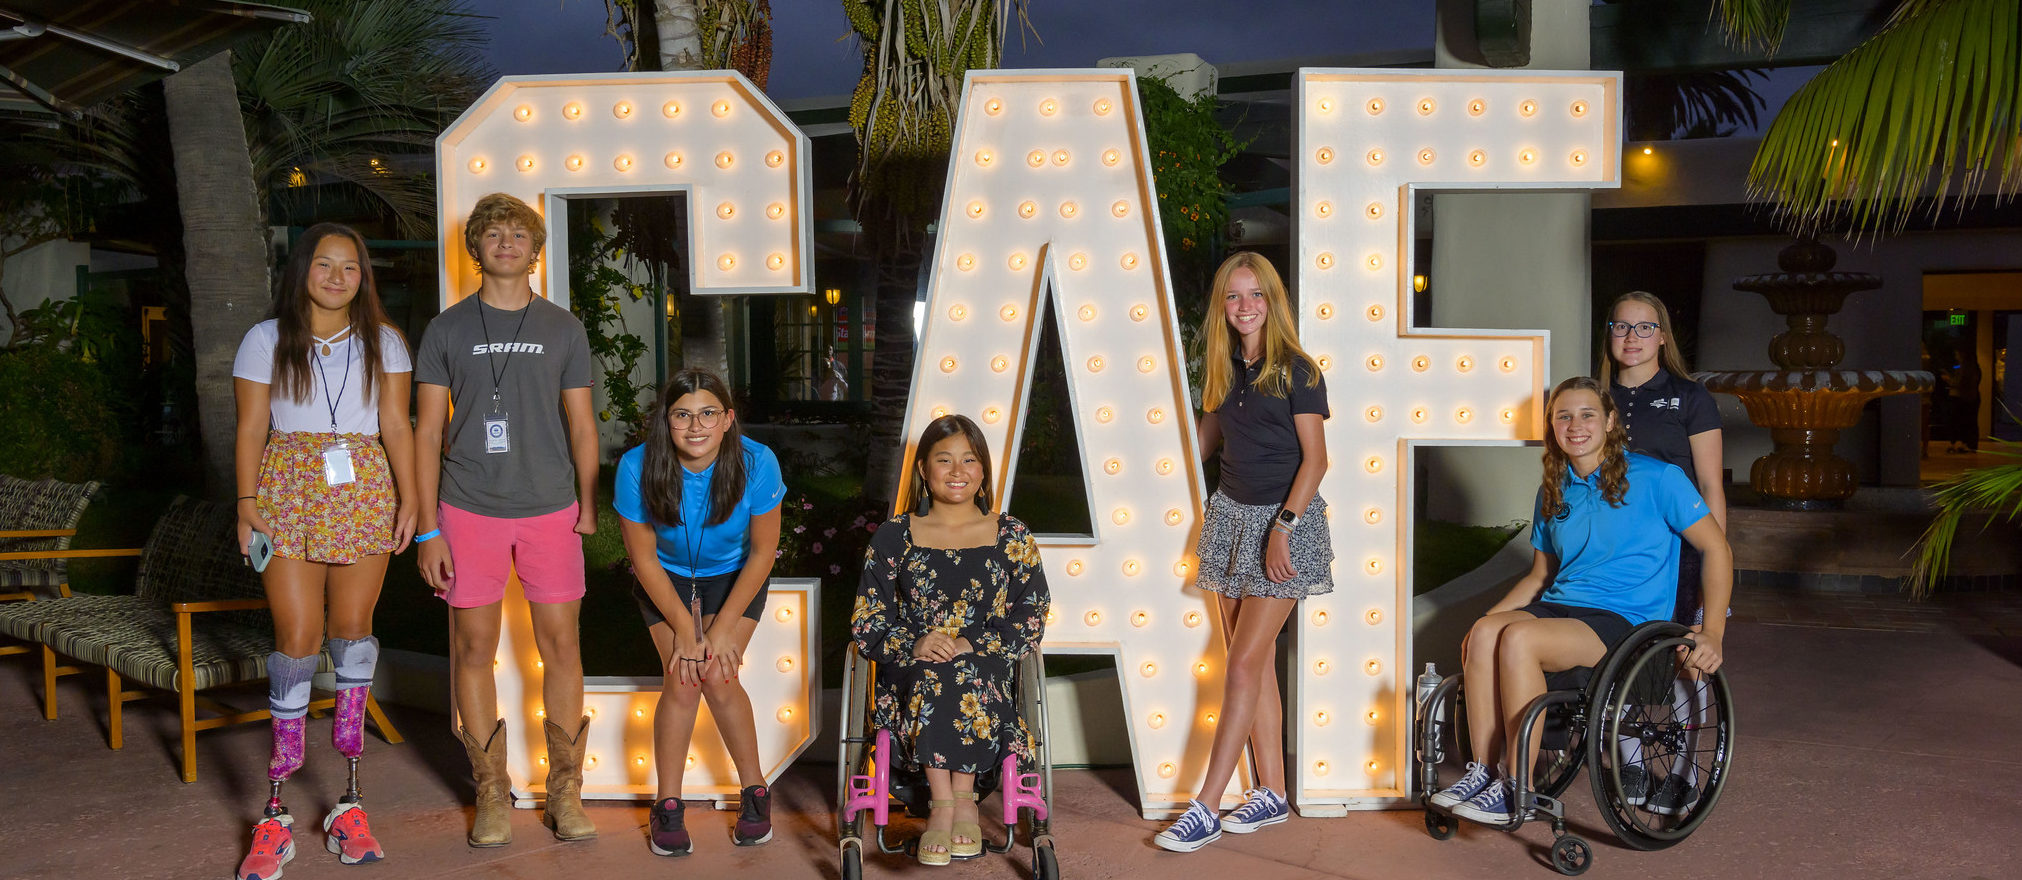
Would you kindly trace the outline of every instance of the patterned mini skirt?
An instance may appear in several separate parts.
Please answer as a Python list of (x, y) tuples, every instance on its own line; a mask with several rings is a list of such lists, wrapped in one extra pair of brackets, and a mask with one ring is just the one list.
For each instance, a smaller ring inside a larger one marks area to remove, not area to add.
[(1328, 505), (1317, 494), (1308, 505), (1289, 539), (1290, 561), (1297, 574), (1283, 583), (1272, 582), (1263, 571), (1263, 552), (1279, 505), (1241, 505), (1218, 490), (1209, 499), (1196, 553), (1200, 565), (1196, 585), (1203, 590), (1234, 598), (1257, 597), (1301, 599), (1332, 592), (1331, 564), (1334, 558), (1328, 521), (1323, 517)]
[[(306, 432), (273, 432), (267, 440), (257, 491), (256, 507), (271, 529), (276, 556), (329, 564), (351, 564), (364, 557), (393, 552), (398, 504), (388, 461), (377, 435)], [(340, 438), (349, 442), (354, 480), (333, 487), (326, 482), (324, 451)]]

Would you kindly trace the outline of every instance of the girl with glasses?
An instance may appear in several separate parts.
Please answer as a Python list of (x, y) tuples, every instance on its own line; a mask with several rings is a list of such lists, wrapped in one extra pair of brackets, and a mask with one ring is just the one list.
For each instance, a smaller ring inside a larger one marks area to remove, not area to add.
[[(1727, 526), (1721, 418), (1711, 394), (1690, 376), (1665, 304), (1651, 292), (1633, 291), (1620, 295), (1609, 308), (1607, 356), (1601, 363), (1601, 380), (1620, 415), (1628, 449), (1680, 468), (1698, 490), (1715, 525), (1725, 532)], [(1662, 815), (1677, 815), (1697, 802), (1697, 767), (1652, 780), (1643, 769), (1641, 741), (1627, 736), (1620, 744), (1623, 789), (1628, 802)], [(1705, 623), (1701, 589), (1703, 555), (1688, 542), (1680, 547), (1674, 620), (1697, 629)], [(1674, 698), (1693, 704), (1691, 711), (1703, 716), (1708, 692), (1679, 683)]]
[(742, 786), (740, 812), (732, 833), (734, 845), (753, 846), (770, 841), (769, 794), (757, 753), (756, 729), (750, 698), (738, 679), (739, 665), (766, 603), (768, 578), (778, 549), (784, 488), (777, 458), (771, 449), (742, 435), (725, 381), (704, 369), (684, 369), (673, 376), (658, 395), (647, 442), (620, 457), (615, 479), (615, 503), (627, 552), (638, 580), (632, 590), (666, 672), (654, 719), (657, 795), (650, 812), (649, 847), (658, 856), (681, 856), (693, 851), (680, 792), (699, 702), (706, 698)]

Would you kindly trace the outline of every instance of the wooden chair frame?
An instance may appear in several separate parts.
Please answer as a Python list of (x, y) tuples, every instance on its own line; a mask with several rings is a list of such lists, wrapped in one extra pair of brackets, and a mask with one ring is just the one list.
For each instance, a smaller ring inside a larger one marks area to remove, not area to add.
[[(176, 689), (179, 705), (181, 750), (181, 778), (185, 783), (196, 782), (195, 736), (198, 731), (270, 719), (270, 709), (241, 711), (199, 694), (191, 685), (194, 681), (192, 642), (195, 615), (208, 612), (259, 610), (270, 607), (267, 599), (236, 599), (170, 603), (170, 609), (176, 616), (178, 676), (184, 686)], [(108, 702), (108, 745), (115, 750), (123, 748), (123, 703), (147, 697), (148, 689), (126, 690), (123, 676), (110, 666), (105, 667)], [(57, 719), (56, 684), (58, 678), (87, 671), (83, 666), (58, 662), (67, 659), (45, 644), (40, 646), (43, 666), (45, 720)], [(105, 550), (28, 551), (0, 552), (0, 559), (73, 558), (98, 558), (142, 555), (139, 547)], [(401, 744), (403, 739), (368, 692), (365, 710), (387, 744)], [(333, 696), (311, 701), (309, 708), (313, 713), (334, 709), (336, 700)], [(217, 714), (198, 719), (198, 706)], [(68, 597), (67, 585), (61, 592)]]

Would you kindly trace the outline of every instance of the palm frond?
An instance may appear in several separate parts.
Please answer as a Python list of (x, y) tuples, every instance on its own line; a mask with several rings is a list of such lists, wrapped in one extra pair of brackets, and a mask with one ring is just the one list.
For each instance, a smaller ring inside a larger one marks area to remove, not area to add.
[(2022, 183), (2022, 47), (2018, 47), (2021, 0), (1907, 0), (1883, 30), (1818, 74), (1792, 97), (1767, 130), (1749, 171), (1750, 195), (1774, 204), (1780, 220), (1800, 235), (1838, 227), (1855, 234), (1901, 231), (1927, 195), (1934, 218), (1956, 190), (1959, 205), (1976, 197), (1993, 171), (1996, 200), (2013, 197)]
[(1741, 48), (1758, 49), (1773, 57), (1782, 40), (1788, 25), (1791, 9), (1791, 0), (1716, 0), (1710, 13), (1719, 21), (1724, 37), (1730, 44)]
[(1933, 502), (1937, 509), (1934, 519), (1909, 552), (1915, 554), (1916, 560), (1904, 583), (1905, 589), (1918, 598), (1928, 597), (1948, 574), (1958, 528), (1968, 513), (1985, 512), (1988, 525), (1997, 520), (2013, 522), (2022, 517), (2022, 444), (1996, 440), (1999, 448), (1985, 450), (1986, 454), (2013, 459), (2016, 463), (1992, 465), (1971, 470), (1933, 487)]

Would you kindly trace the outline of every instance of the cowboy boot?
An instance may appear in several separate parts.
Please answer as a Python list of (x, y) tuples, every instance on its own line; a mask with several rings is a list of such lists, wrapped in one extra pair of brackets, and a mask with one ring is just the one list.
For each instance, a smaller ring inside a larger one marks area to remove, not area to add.
[(482, 747), (466, 728), (459, 728), (459, 736), (471, 761), (476, 789), (476, 815), (466, 842), (473, 847), (494, 847), (511, 843), (510, 811), (513, 803), (507, 766), (506, 728), (501, 718)]
[(584, 810), (581, 801), (582, 774), (586, 745), (586, 734), (589, 717), (585, 716), (575, 736), (569, 738), (564, 729), (550, 720), (543, 723), (548, 750), (548, 770), (543, 821), (557, 839), (567, 841), (596, 838), (597, 829)]

